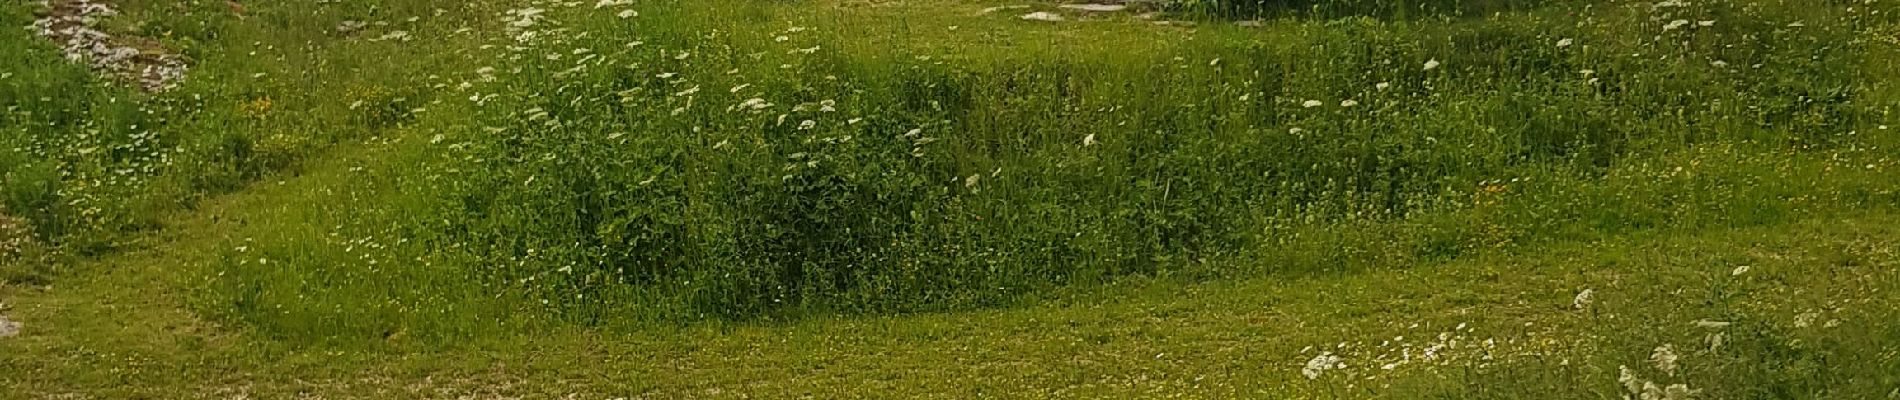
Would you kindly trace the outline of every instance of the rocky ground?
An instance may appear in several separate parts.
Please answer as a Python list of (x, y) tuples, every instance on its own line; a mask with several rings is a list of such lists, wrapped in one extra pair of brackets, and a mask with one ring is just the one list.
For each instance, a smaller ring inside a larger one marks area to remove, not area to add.
[(38, 18), (29, 28), (38, 34), (58, 44), (68, 59), (87, 64), (97, 71), (123, 79), (147, 91), (162, 91), (175, 86), (183, 79), (188, 68), (188, 60), (152, 40), (109, 33), (99, 28), (99, 23), (104, 19), (118, 14), (117, 10), (107, 3), (89, 0), (54, 0), (42, 3), (43, 9)]

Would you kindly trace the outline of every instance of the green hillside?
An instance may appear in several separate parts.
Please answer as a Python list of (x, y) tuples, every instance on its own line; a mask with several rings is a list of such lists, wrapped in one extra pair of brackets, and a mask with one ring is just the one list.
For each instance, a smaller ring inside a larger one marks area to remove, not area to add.
[(976, 0), (224, 1), (59, 0), (1, 5), (1, 49), (0, 127), (0, 398), (1600, 398), (1607, 399), (1900, 398), (1900, 204), (1900, 85), (1900, 4), (1888, 1), (1330, 0), (1193, 0), (1090, 5)]

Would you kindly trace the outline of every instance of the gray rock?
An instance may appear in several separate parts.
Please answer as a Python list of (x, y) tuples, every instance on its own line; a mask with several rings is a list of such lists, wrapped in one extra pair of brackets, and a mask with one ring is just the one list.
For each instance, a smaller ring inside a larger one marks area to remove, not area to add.
[(999, 11), (1019, 9), (1026, 9), (1031, 7), (1027, 5), (1009, 5), (1007, 6), (1000, 6), (990, 7), (986, 8), (981, 11), (982, 14), (987, 14), (994, 13)]
[(1058, 21), (1064, 21), (1067, 19), (1059, 14), (1048, 12), (1035, 12), (1023, 15), (1020, 18), (1024, 20), (1041, 21), (1049, 21), (1053, 22)]
[(3, 315), (0, 315), (0, 338), (15, 336), (19, 334), (22, 324), (8, 319)]
[(51, 9), (27, 28), (59, 45), (66, 57), (71, 60), (85, 62), (98, 71), (128, 79), (148, 91), (160, 91), (174, 87), (183, 77), (187, 66), (181, 55), (156, 49), (140, 49), (140, 41), (117, 38), (94, 27), (96, 20), (117, 15), (117, 11), (105, 3), (94, 0), (71, 0), (53, 4)]
[(1128, 10), (1128, 6), (1120, 4), (1065, 4), (1060, 6), (1061, 8), (1085, 11), (1094, 12), (1116, 12)]

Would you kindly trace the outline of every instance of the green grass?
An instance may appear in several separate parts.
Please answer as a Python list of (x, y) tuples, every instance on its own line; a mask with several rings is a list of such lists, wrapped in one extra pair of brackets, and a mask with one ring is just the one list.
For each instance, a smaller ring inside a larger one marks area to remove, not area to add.
[[(983, 14), (998, 1), (647, 2), (602, 8), (500, 1), (445, 5), (392, 0), (365, 3), (255, 4), (239, 19), (214, 2), (124, 2), (110, 29), (155, 38), (195, 60), (189, 80), (175, 91), (143, 95), (95, 77), (23, 31), (4, 34), (0, 87), (0, 223), (26, 221), (29, 246), (0, 252), (0, 313), (28, 324), (22, 337), (0, 339), (0, 372), (6, 396), (391, 398), (475, 396), (836, 397), (1266, 397), (1621, 398), (1620, 366), (1658, 389), (1681, 383), (1702, 398), (1882, 398), (1900, 386), (1894, 306), (1897, 192), (1891, 65), (1900, 60), (1894, 5), (1722, 0), (1674, 6), (1616, 2), (1322, 2), (1291, 9), (1173, 9), (1198, 24), (1157, 25), (1131, 15), (1081, 16), (1060, 24), (1016, 19), (1054, 4)], [(1300, 370), (1326, 350), (1348, 365), (1308, 380)], [(1677, 371), (1662, 371), (1650, 358), (1664, 344), (1681, 357)], [(0, 6), (0, 22), (27, 24), (30, 7)], [(547, 8), (530, 27), (510, 27), (524, 7)], [(332, 31), (343, 20), (381, 22), (349, 35)], [(1274, 16), (1261, 27), (1236, 26), (1219, 18)]]
[[(478, 338), (452, 346), (418, 343), (397, 336), (378, 346), (317, 349), (232, 330), (179, 311), (186, 292), (153, 292), (149, 276), (193, 263), (187, 252), (157, 249), (101, 262), (114, 273), (70, 280), (53, 290), (15, 293), (10, 314), (30, 322), (28, 334), (5, 343), (6, 384), (30, 394), (77, 393), (106, 398), (194, 396), (241, 392), (268, 399), (303, 394), (329, 398), (444, 397), (466, 394), (599, 398), (622, 396), (791, 397), (975, 396), (1070, 397), (1177, 394), (1194, 397), (1613, 397), (1619, 365), (1666, 384), (1686, 382), (1711, 398), (1798, 396), (1877, 398), (1892, 388), (1894, 333), (1881, 317), (1895, 306), (1885, 293), (1900, 285), (1891, 215), (1854, 215), (1765, 227), (1717, 229), (1694, 235), (1639, 234), (1612, 240), (1536, 247), (1526, 252), (1362, 272), (1196, 283), (1143, 279), (1055, 294), (1038, 305), (986, 311), (875, 317), (819, 317), (781, 324), (706, 324), (615, 332), (568, 328)], [(1398, 354), (1377, 344), (1404, 335), (1418, 349), (1461, 324), (1462, 343), (1499, 342), (1489, 353), (1468, 349), (1446, 351), (1450, 366), (1411, 364), (1388, 372), (1368, 358)], [(1326, 349), (1344, 341), (1350, 369), (1309, 381), (1298, 374), (1311, 346)], [(1651, 350), (1665, 343), (1684, 354), (1677, 377), (1665, 378), (1648, 361)], [(243, 208), (274, 195), (275, 189), (210, 206)], [(1573, 309), (1572, 298), (1582, 289), (1594, 289), (1596, 301), (1586, 310)], [(185, 223), (212, 233), (238, 223), (200, 220)], [(1693, 326), (1698, 319), (1735, 322), (1719, 331)], [(1705, 351), (1710, 333), (1728, 337), (1719, 351)], [(180, 247), (203, 246), (211, 237), (181, 237)], [(1818, 313), (1806, 328), (1795, 324), (1806, 313)], [(1739, 264), (1752, 267), (1739, 277), (1729, 275)]]

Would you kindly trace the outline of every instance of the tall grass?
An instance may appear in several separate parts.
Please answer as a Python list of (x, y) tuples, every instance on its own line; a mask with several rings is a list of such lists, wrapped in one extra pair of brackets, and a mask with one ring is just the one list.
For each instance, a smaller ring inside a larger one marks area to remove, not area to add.
[[(1112, 51), (1068, 51), (1055, 58), (968, 44), (906, 46), (821, 11), (740, 2), (716, 8), (667, 3), (633, 5), (640, 17), (552, 6), (528, 25), (492, 36), (489, 49), (438, 73), (474, 84), (451, 99), (456, 117), (425, 117), (405, 125), (432, 138), (409, 140), (376, 210), (358, 219), (354, 243), (317, 230), (259, 246), (276, 255), (268, 265), (235, 254), (222, 264), (213, 297), (246, 305), (232, 317), (290, 335), (367, 336), (402, 326), (436, 326), (471, 308), (462, 320), (556, 320), (598, 325), (637, 325), (655, 321), (773, 318), (813, 312), (928, 311), (997, 305), (1053, 287), (1104, 282), (1131, 275), (1233, 276), (1350, 271), (1470, 256), (1539, 241), (1582, 240), (1642, 230), (1773, 224), (1804, 216), (1895, 205), (1891, 130), (1884, 130), (1893, 98), (1878, 69), (1853, 68), (1894, 59), (1869, 37), (1892, 22), (1846, 6), (1764, 1), (1699, 3), (1682, 7), (1554, 6), (1479, 18), (1427, 22), (1363, 17), (1281, 23), (1270, 33), (1217, 27), (1189, 39), (1117, 40)], [(382, 263), (426, 258), (426, 269), (393, 270), (334, 251), (372, 242), (394, 249)], [(994, 28), (1032, 37), (1050, 29), (998, 23)], [(904, 19), (887, 29), (913, 30), (932, 21)], [(385, 311), (388, 317), (362, 318), (362, 306)]]

